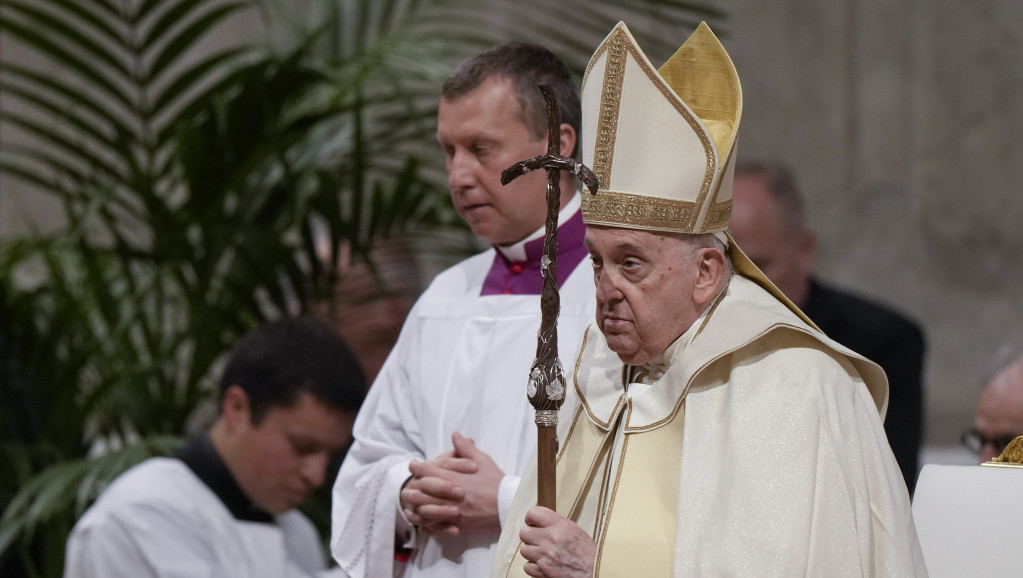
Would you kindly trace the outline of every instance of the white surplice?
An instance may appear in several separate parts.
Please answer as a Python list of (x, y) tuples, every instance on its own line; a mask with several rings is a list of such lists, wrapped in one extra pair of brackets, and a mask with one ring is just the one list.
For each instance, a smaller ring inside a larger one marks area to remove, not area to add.
[[(355, 443), (346, 456), (333, 490), (331, 551), (341, 567), (353, 577), (390, 577), (393, 570), (407, 577), (477, 578), (488, 573), (499, 530), (454, 537), (413, 535), (407, 540), (414, 550), (409, 563), (394, 563), (395, 535), (404, 525), (399, 510), (399, 489), (409, 475), (409, 461), (430, 459), (452, 449), (451, 435), (456, 431), (474, 440), (476, 447), (492, 457), (505, 474), (498, 497), (502, 522), (505, 518), (523, 472), (536, 445), (536, 429), (525, 391), (530, 367), (536, 354), (536, 337), (540, 322), (540, 295), (479, 295), (496, 254), (492, 249), (468, 259), (440, 274), (413, 307), (396, 345), (371, 388), (354, 426)], [(595, 303), (591, 265), (585, 257), (561, 285), (558, 341), (560, 358), (569, 372), (578, 351), (583, 330), (594, 319)], [(578, 213), (578, 195), (562, 211), (562, 216)]]
[(320, 545), (320, 538), (311, 522), (300, 512), (293, 510), (275, 517), (274, 523), (244, 521), (236, 519), (214, 492), (180, 460), (172, 458), (152, 458), (134, 467), (117, 478), (78, 522), (68, 540), (64, 578), (256, 578), (343, 577), (341, 570), (325, 571), (326, 556)]

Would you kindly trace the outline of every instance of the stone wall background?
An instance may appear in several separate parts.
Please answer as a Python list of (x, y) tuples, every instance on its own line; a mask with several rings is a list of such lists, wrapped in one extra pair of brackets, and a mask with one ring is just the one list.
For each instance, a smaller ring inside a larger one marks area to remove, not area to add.
[[(742, 157), (774, 157), (794, 165), (807, 197), (809, 218), (818, 234), (818, 268), (821, 278), (900, 308), (923, 324), (929, 344), (926, 373), (926, 442), (931, 445), (955, 445), (960, 432), (970, 426), (980, 378), (996, 346), (1023, 330), (1023, 305), (1018, 295), (1023, 282), (1023, 197), (1017, 165), (1023, 141), (1023, 3), (1016, 0), (909, 0), (901, 3), (882, 0), (711, 0), (731, 16), (715, 26), (734, 61), (743, 84), (745, 105), (739, 151)], [(25, 215), (30, 212), (46, 228), (53, 206), (27, 204), (13, 195), (8, 183), (0, 183), (0, 237), (23, 231)], [(0, 49), (6, 58), (18, 58), (14, 48), (0, 36)], [(238, 35), (251, 33), (250, 23), (238, 22)], [(664, 30), (682, 41), (690, 31)], [(669, 54), (650, 54), (651, 60), (659, 65)]]
[[(899, 308), (923, 324), (927, 339), (925, 441), (932, 445), (956, 445), (960, 433), (970, 426), (982, 376), (996, 347), (1023, 330), (1023, 223), (1023, 183), (1019, 166), (1023, 141), (1023, 3), (1011, 0), (951, 1), (813, 0), (720, 0), (713, 3), (729, 13), (723, 41), (738, 70), (744, 91), (744, 109), (738, 155), (782, 159), (794, 167), (808, 201), (808, 218), (818, 235), (818, 270), (822, 278)], [(658, 65), (668, 55), (650, 58)]]

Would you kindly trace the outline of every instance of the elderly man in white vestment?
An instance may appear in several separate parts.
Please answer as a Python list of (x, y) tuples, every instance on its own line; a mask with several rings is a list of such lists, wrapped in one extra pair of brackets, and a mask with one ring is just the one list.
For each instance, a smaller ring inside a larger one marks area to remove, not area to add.
[[(437, 140), (445, 151), (451, 196), (456, 211), (492, 248), (441, 273), (415, 304), (355, 423), (355, 442), (343, 464), (334, 487), (331, 550), (339, 565), (353, 577), (405, 576), (410, 577), (475, 578), (488, 574), (500, 529), (537, 440), (532, 411), (524, 393), (540, 327), (541, 272), (547, 188), (544, 171), (535, 171), (503, 187), (500, 173), (518, 161), (547, 152), (547, 113), (537, 82), (550, 83), (562, 109), (561, 154), (573, 156), (579, 129), (579, 92), (566, 66), (545, 48), (521, 43), (507, 43), (486, 51), (460, 65), (443, 85), (438, 114)], [(580, 199), (571, 175), (564, 174), (561, 181), (557, 278), (561, 295), (559, 354), (563, 364), (574, 359), (593, 310), (594, 298), (585, 257)]]
[(888, 386), (881, 368), (827, 338), (758, 271), (728, 235), (735, 140), (741, 113), (741, 90), (733, 65), (717, 39), (704, 23), (659, 71), (646, 58), (623, 23), (618, 25), (597, 49), (583, 82), (583, 158), (601, 180), (597, 194), (583, 193), (583, 212), (596, 289), (596, 324), (587, 330), (560, 420), (556, 512), (536, 505), (535, 472), (524, 475), (496, 554), (492, 576), (572, 577), (577, 576), (926, 576), (905, 484), (885, 438), (882, 421)]

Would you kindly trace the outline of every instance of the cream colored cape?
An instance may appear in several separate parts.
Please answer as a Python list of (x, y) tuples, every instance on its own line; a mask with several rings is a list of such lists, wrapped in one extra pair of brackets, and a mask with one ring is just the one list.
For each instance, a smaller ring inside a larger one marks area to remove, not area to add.
[[(906, 487), (884, 435), (881, 417), (887, 398), (887, 381), (879, 367), (825, 337), (753, 282), (737, 274), (690, 344), (677, 352), (665, 374), (651, 386), (623, 388), (624, 366), (593, 325), (588, 328), (575, 370), (573, 391), (560, 412), (557, 509), (599, 539), (594, 576), (926, 576)], [(499, 543), (492, 576), (523, 576), (518, 535), (525, 514), (536, 502), (535, 459), (520, 486)], [(624, 442), (612, 476), (605, 471), (618, 420), (623, 420)], [(596, 527), (599, 504), (609, 504), (599, 533)]]

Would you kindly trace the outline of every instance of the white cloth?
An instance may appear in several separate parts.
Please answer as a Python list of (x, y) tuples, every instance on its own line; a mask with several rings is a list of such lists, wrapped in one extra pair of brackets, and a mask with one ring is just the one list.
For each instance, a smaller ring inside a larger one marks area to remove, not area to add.
[[(559, 433), (562, 443), (558, 472), (558, 511), (565, 515), (580, 494), (579, 524), (593, 536), (591, 523), (603, 493), (579, 481), (586, 476), (568, 472), (593, 461), (573, 448), (598, 445), (619, 423), (627, 440), (606, 502), (611, 504), (601, 531), (618, 539), (614, 545), (598, 542), (599, 576), (603, 565), (615, 567), (616, 557), (636, 557), (635, 569), (657, 557), (676, 576), (926, 576), (905, 484), (887, 442), (877, 408), (885, 403), (872, 397), (862, 379), (872, 380), (875, 391), (885, 391), (879, 368), (816, 332), (750, 280), (735, 275), (726, 294), (688, 344), (676, 351), (665, 374), (649, 387), (623, 386), (623, 366), (596, 328), (589, 328), (577, 367), (576, 388), (563, 407)], [(518, 536), (524, 514), (536, 502), (530, 467), (516, 497), (495, 558), (494, 576), (504, 576), (522, 565)], [(677, 463), (677, 494), (660, 490), (671, 472), (654, 473), (654, 463)], [(652, 447), (644, 438), (681, 426), (682, 434)], [(651, 527), (675, 537), (666, 541), (642, 534)], [(656, 480), (630, 469), (630, 463), (641, 464)]]
[(921, 545), (932, 578), (959, 578), (970, 576), (989, 578), (1018, 578), (1023, 572), (1015, 555), (1023, 532), (1023, 502), (1019, 498), (1023, 482), (1023, 469), (1014, 467), (964, 466), (929, 464), (922, 469), (913, 501), (914, 518), (918, 524)]
[[(396, 525), (400, 525), (399, 490), (409, 474), (409, 460), (431, 459), (452, 448), (451, 435), (456, 431), (474, 439), (476, 447), (490, 455), (506, 475), (499, 494), (499, 509), (503, 522), (523, 472), (536, 445), (536, 430), (525, 390), (530, 367), (536, 354), (536, 336), (540, 322), (539, 295), (479, 295), (494, 258), (493, 248), (440, 273), (413, 307), (395, 346), (369, 393), (354, 426), (355, 443), (347, 455), (334, 487), (331, 550), (340, 567), (356, 578), (392, 576)], [(488, 574), (498, 531), (451, 537), (413, 536), (416, 552), (404, 568), (404, 577), (479, 577)], [(561, 362), (575, 360), (584, 328), (594, 318), (595, 304), (591, 265), (584, 258), (561, 286), (558, 342)]]
[(326, 558), (315, 528), (305, 516), (293, 510), (276, 517), (276, 524), (241, 521), (235, 519), (216, 495), (182, 461), (172, 458), (152, 458), (134, 467), (118, 477), (76, 524), (68, 540), (64, 578), (253, 578), (344, 577), (340, 570), (324, 571)]

